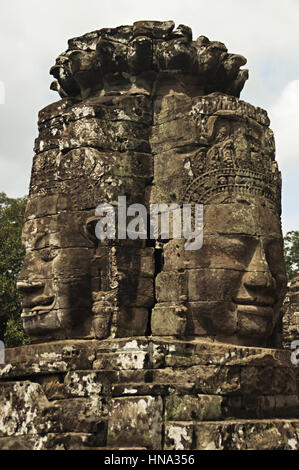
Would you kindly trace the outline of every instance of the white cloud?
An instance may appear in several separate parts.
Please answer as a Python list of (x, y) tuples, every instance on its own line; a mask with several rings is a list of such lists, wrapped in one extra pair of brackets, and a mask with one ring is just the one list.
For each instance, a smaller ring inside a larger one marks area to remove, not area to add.
[[(0, 172), (0, 193), (7, 185), (7, 181), (9, 178), (9, 182), (10, 194), (7, 196), (14, 197), (21, 197), (29, 193), (29, 180), (31, 165), (32, 162), (28, 160), (21, 162), (16, 159), (12, 159), (4, 155), (0, 155), (1, 167), (3, 171)], [(24, 179), (24, 174), (27, 176)]]
[(5, 87), (3, 82), (1, 80), (0, 83), (0, 104), (4, 104), (5, 102)]
[(274, 132), (276, 145), (276, 156), (282, 175), (282, 207), (283, 209), (282, 214), (283, 230), (285, 234), (288, 231), (299, 229), (299, 213), (298, 209), (299, 199), (298, 185), (299, 177), (299, 153), (298, 146), (299, 124), (299, 79), (289, 81), (270, 107), (268, 113), (271, 120), (271, 127)]
[(298, 165), (299, 161), (298, 136), (299, 132), (299, 79), (289, 82), (280, 95), (269, 110), (269, 114), (271, 121), (271, 127), (275, 134), (276, 146), (276, 153), (282, 171), (289, 170), (299, 171)]

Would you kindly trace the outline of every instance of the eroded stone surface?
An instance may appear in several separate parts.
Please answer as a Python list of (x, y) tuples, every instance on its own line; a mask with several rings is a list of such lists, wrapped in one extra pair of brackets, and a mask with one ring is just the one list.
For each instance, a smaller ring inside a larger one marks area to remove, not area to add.
[[(25, 329), (37, 343), (54, 339), (128, 337), (152, 334), (180, 338), (204, 337), (230, 343), (261, 346), (274, 344), (275, 330), (285, 289), (285, 278), (280, 220), (280, 174), (276, 166), (274, 141), (266, 111), (242, 101), (238, 98), (248, 72), (239, 68), (247, 62), (242, 56), (228, 53), (224, 44), (201, 36), (194, 42), (190, 28), (170, 22), (140, 21), (132, 25), (95, 31), (69, 41), (67, 51), (59, 56), (50, 73), (57, 79), (52, 86), (63, 98), (40, 111), (27, 210), (23, 233), (26, 255), (18, 285), (24, 296), (22, 315)], [(182, 237), (175, 238), (172, 231), (166, 240), (123, 239), (118, 232), (114, 240), (99, 241), (95, 236), (95, 209), (100, 204), (107, 203), (115, 207), (119, 196), (126, 195), (126, 203), (159, 204), (204, 204), (204, 243), (201, 249), (187, 251)]]
[[(24, 294), (22, 315), (25, 329), (36, 344), (6, 350), (6, 364), (0, 367), (0, 449), (7, 449), (210, 449), (297, 449), (299, 420), (296, 370), (290, 359), (290, 351), (277, 349), (281, 344), (280, 313), (286, 285), (280, 217), (281, 205), (281, 178), (275, 159), (274, 139), (266, 111), (239, 100), (248, 72), (239, 68), (247, 62), (242, 56), (228, 53), (225, 45), (202, 36), (193, 42), (190, 27), (171, 22), (141, 21), (133, 25), (102, 29), (70, 40), (67, 51), (59, 56), (51, 72), (55, 79), (51, 87), (63, 98), (40, 111), (28, 202), (23, 233), (26, 255), (17, 286)], [(160, 225), (156, 239), (143, 238), (129, 239), (119, 233), (112, 239), (100, 240), (95, 236), (96, 206), (105, 203), (116, 207), (119, 196), (126, 196), (126, 204), (173, 204), (180, 209), (186, 204), (203, 204), (204, 238), (201, 249), (188, 250), (182, 233), (176, 238), (174, 222), (166, 236)]]
[(138, 397), (122, 397), (112, 399), (108, 433), (108, 445), (122, 447), (134, 444), (140, 447), (144, 446), (149, 449), (161, 449), (162, 427), (162, 397), (142, 396)]
[[(7, 350), (12, 363), (1, 366), (0, 448), (5, 449), (68, 449), (95, 448), (198, 449), (233, 449), (262, 448), (296, 449), (298, 444), (298, 398), (296, 388), (296, 368), (290, 363), (290, 352), (283, 350), (253, 348), (199, 341), (184, 341), (161, 338), (128, 338), (85, 342), (90, 362), (85, 364), (86, 369), (80, 369), (81, 362), (78, 353), (85, 344), (81, 341), (68, 341), (67, 348), (79, 362), (68, 362), (65, 369), (58, 372), (54, 366), (57, 357), (61, 356), (63, 341), (48, 343), (50, 352), (43, 368), (33, 370), (32, 366), (38, 354), (42, 355), (47, 343), (26, 346), (22, 347), (18, 362), (19, 347)], [(27, 368), (29, 374), (26, 381), (20, 379)]]
[(299, 343), (299, 274), (298, 272), (291, 281), (288, 290), (283, 306), (282, 313), (282, 336), (283, 346), (287, 349), (291, 349), (292, 342), (298, 341), (295, 345), (294, 350), (298, 347)]
[(203, 423), (197, 424), (195, 428), (196, 438), (196, 448), (200, 450), (264, 450), (269, 449), (269, 444), (271, 441), (271, 450), (298, 450), (299, 441), (298, 430), (298, 421), (286, 421), (282, 420), (262, 421), (249, 421), (230, 421), (223, 423)]

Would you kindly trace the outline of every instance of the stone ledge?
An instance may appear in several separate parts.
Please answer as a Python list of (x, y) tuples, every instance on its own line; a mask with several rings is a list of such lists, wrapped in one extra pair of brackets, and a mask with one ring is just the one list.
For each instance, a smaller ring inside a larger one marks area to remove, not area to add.
[[(291, 366), (290, 351), (256, 347), (241, 346), (221, 343), (198, 339), (180, 340), (171, 337), (138, 336), (134, 337), (97, 340), (62, 340), (29, 345), (13, 348), (6, 348), (5, 353), (6, 364), (18, 365), (34, 363), (37, 359), (45, 364), (51, 364), (62, 360), (72, 364), (71, 360), (87, 359), (89, 363), (98, 358), (104, 353), (149, 352), (154, 357), (162, 353), (167, 355), (176, 356), (196, 357), (199, 364), (217, 364), (222, 365), (226, 363), (234, 364), (241, 359), (242, 363), (246, 365), (253, 360), (256, 365), (263, 366), (267, 364)], [(1, 371), (6, 366), (0, 366)], [(90, 352), (90, 357), (85, 355)]]
[(5, 351), (5, 360), (6, 364), (0, 366), (0, 379), (4, 378), (19, 377), (29, 377), (35, 375), (56, 373), (79, 368), (81, 369), (90, 368), (94, 359), (96, 340), (67, 340), (63, 341), (59, 341), (36, 344), (13, 348), (7, 348)]
[(0, 450), (79, 450), (88, 448), (90, 451), (97, 446), (96, 438), (93, 434), (79, 433), (68, 433), (60, 434), (48, 433), (42, 436), (34, 434), (32, 435), (4, 437), (0, 437)]
[(0, 393), (1, 406), (0, 419), (0, 449), (73, 449), (92, 448), (131, 449), (136, 448), (157, 449), (245, 449), (249, 448), (282, 449), (298, 448), (299, 424), (298, 415), (299, 411), (296, 387), (296, 368), (288, 362), (289, 352), (268, 349), (242, 347), (196, 340), (190, 341), (181, 341), (168, 338), (136, 337), (103, 340), (86, 340), (62, 341), (26, 346), (9, 350), (5, 358), (13, 363), (1, 366)]
[(247, 450), (251, 449), (258, 450), (299, 450), (299, 420), (272, 420), (231, 420), (219, 422), (170, 422), (166, 424), (165, 431), (165, 449), (174, 450)]

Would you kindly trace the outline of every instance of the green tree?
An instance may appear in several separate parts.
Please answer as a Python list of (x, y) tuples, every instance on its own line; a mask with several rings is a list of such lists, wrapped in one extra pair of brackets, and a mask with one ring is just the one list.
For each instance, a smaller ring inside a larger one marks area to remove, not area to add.
[(292, 279), (295, 274), (299, 269), (299, 231), (289, 231), (284, 238), (284, 251), (286, 267), (287, 275), (289, 280)]
[(6, 346), (15, 346), (28, 343), (29, 339), (23, 330), (20, 318), (21, 306), (21, 294), (17, 291), (16, 286), (17, 278), (20, 271), (24, 255), (24, 248), (21, 242), (21, 234), (27, 197), (19, 198), (9, 198), (3, 191), (0, 195), (0, 339), (4, 340)]

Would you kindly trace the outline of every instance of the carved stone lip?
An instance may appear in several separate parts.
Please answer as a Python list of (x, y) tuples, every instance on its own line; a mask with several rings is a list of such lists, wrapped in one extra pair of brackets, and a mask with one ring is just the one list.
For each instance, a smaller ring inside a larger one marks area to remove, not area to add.
[(233, 298), (234, 303), (242, 305), (250, 305), (260, 307), (272, 307), (275, 303), (276, 301), (274, 297), (270, 294), (266, 295), (260, 295), (255, 297), (243, 296), (245, 297), (240, 296), (236, 297)]
[(273, 307), (269, 305), (247, 304), (242, 304), (238, 303), (237, 305), (238, 313), (250, 314), (263, 317), (273, 317)]
[(254, 315), (262, 317), (273, 317), (274, 313), (273, 309), (275, 302), (274, 297), (270, 294), (261, 295), (256, 297), (244, 296), (245, 297), (240, 296), (232, 299), (237, 306), (237, 309), (239, 313)]
[(29, 292), (34, 289), (39, 289), (44, 287), (44, 282), (40, 281), (25, 281), (19, 280), (16, 285), (18, 287), (16, 288), (25, 292), (29, 291)]
[(24, 307), (21, 317), (24, 319), (35, 317), (35, 316), (49, 313), (49, 311), (53, 309), (56, 301), (56, 297), (54, 296), (41, 296), (34, 302), (38, 301), (38, 304), (35, 303), (34, 305), (31, 304), (29, 308)]

